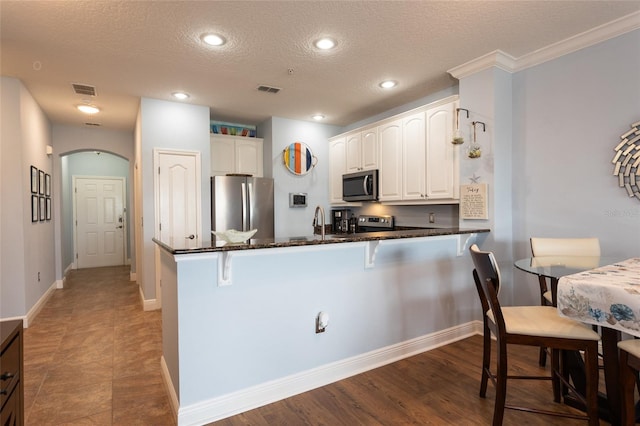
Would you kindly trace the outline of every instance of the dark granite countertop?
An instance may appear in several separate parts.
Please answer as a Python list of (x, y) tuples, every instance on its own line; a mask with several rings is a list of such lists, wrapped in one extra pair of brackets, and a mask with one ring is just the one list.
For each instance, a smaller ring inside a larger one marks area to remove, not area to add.
[(165, 250), (172, 254), (186, 254), (230, 251), (273, 248), (345, 243), (382, 240), (416, 238), (490, 232), (490, 229), (481, 228), (477, 229), (445, 228), (411, 228), (401, 230), (391, 231), (341, 234), (327, 234), (324, 239), (319, 235), (282, 238), (260, 239), (251, 239), (247, 243), (231, 244), (220, 241), (205, 241), (199, 247), (189, 248), (183, 248), (173, 247), (154, 238), (153, 241)]

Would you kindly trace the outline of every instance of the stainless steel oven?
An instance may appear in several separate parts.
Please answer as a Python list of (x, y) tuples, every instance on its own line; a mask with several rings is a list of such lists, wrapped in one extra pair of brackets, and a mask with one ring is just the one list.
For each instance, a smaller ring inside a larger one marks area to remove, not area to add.
[(395, 229), (394, 216), (384, 215), (379, 216), (369, 215), (360, 215), (357, 219), (357, 227), (356, 231), (360, 233), (365, 232), (373, 232), (392, 231)]
[(378, 170), (367, 170), (343, 175), (343, 200), (351, 202), (354, 201), (378, 201)]

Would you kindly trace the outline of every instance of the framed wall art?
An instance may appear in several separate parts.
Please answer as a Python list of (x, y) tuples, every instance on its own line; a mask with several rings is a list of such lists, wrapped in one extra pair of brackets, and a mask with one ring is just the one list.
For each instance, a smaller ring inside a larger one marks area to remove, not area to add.
[(51, 178), (50, 174), (45, 174), (45, 187), (44, 194), (46, 197), (50, 197), (51, 195)]
[(38, 170), (36, 167), (32, 166), (30, 167), (31, 183), (31, 193), (36, 194), (38, 193), (38, 186), (39, 180)]
[(40, 221), (44, 221), (46, 216), (46, 206), (45, 197), (41, 196), (39, 198), (39, 219)]
[(44, 195), (45, 178), (45, 174), (44, 171), (40, 170), (39, 173), (38, 192), (40, 195)]
[(31, 198), (31, 221), (34, 222), (38, 222), (39, 218), (39, 197), (36, 195), (32, 195)]
[(49, 221), (50, 219), (51, 221), (51, 198), (46, 198), (45, 201), (45, 220)]

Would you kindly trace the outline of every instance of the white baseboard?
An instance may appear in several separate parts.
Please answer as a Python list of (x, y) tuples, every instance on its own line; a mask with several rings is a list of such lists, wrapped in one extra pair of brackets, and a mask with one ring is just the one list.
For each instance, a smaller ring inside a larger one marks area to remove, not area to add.
[(28, 328), (30, 323), (33, 322), (38, 314), (42, 309), (46, 303), (53, 294), (57, 287), (57, 281), (55, 281), (45, 292), (29, 311), (23, 319), (23, 327)]
[(161, 374), (163, 378), (163, 382), (166, 390), (169, 397), (170, 403), (174, 417), (176, 419), (179, 407), (179, 401), (167, 366), (164, 356), (161, 356)]
[(130, 271), (130, 281), (134, 282), (137, 281), (137, 277), (136, 272), (134, 272)]
[[(178, 407), (177, 421), (178, 425), (200, 425), (216, 421), (326, 385), (385, 365), (478, 334), (482, 334), (482, 321), (473, 321), (468, 323), (423, 336), (319, 367), (204, 401), (181, 407), (174, 393), (170, 398), (176, 398), (172, 403)], [(164, 375), (169, 376), (168, 371)]]
[(64, 287), (66, 277), (61, 280), (57, 280), (55, 281), (55, 285), (57, 289), (63, 289)]
[(157, 299), (145, 299), (142, 290), (141, 286), (139, 286), (139, 291), (140, 299), (143, 305), (143, 310), (145, 311), (159, 310), (161, 307), (159, 304)]

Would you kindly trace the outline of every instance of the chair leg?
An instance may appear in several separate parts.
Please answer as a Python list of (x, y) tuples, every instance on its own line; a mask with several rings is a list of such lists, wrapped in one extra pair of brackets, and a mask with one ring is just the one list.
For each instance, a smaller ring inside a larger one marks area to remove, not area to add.
[(484, 325), (483, 348), (482, 371), (481, 379), (480, 394), (479, 392), (480, 397), (485, 398), (486, 396), (487, 385), (489, 377), (490, 362), (491, 354), (491, 333), (486, 323), (486, 318)]
[(496, 392), (494, 408), (493, 426), (501, 426), (503, 421), (506, 400), (507, 384), (507, 377), (508, 369), (506, 344), (502, 344), (498, 338), (497, 364), (496, 385)]
[(540, 347), (539, 358), (539, 366), (543, 367), (547, 366), (546, 365), (547, 352), (545, 347)]
[(620, 381), (622, 389), (622, 426), (630, 426), (635, 424), (635, 409), (634, 394), (637, 374), (628, 364), (628, 353), (622, 349), (620, 352)]
[(587, 347), (584, 354), (585, 362), (585, 369), (587, 386), (586, 387), (586, 396), (587, 414), (589, 417), (589, 426), (595, 426), (599, 425), (598, 398), (598, 379), (599, 375), (598, 362), (598, 346), (595, 342)]
[(561, 374), (560, 363), (560, 355), (561, 351), (557, 349), (552, 349), (551, 356), (551, 377), (552, 385), (554, 400), (557, 403), (561, 402), (561, 382), (558, 375)]

